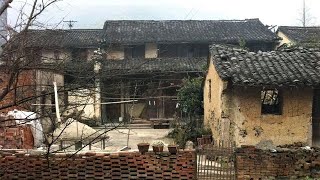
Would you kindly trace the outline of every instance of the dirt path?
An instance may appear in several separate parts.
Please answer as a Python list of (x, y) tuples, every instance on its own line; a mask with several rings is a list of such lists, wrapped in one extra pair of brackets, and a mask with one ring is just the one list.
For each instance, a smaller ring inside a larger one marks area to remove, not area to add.
[[(137, 150), (137, 144), (141, 142), (147, 142), (151, 144), (152, 144), (153, 141), (157, 140), (161, 140), (167, 145), (172, 142), (172, 140), (164, 137), (169, 133), (170, 129), (132, 129), (130, 134), (129, 143), (129, 147), (133, 150)], [(127, 136), (128, 130), (126, 129), (117, 129), (119, 130), (114, 130), (107, 133), (107, 134), (110, 138), (110, 139), (106, 144), (105, 152), (106, 151), (114, 152), (119, 150), (127, 145)]]

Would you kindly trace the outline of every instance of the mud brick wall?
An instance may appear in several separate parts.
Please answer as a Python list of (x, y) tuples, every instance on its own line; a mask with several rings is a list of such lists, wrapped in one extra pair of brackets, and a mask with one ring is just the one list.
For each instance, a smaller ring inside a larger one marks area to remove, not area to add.
[(90, 179), (147, 179), (151, 180), (156, 179), (194, 179), (196, 164), (194, 151), (181, 151), (176, 155), (169, 155), (171, 153), (165, 152), (158, 154), (151, 152), (142, 155), (138, 152), (127, 152), (111, 154), (101, 153), (94, 153), (76, 154), (72, 157), (68, 154), (55, 154), (46, 159), (43, 155), (11, 154), (2, 154), (0, 157), (0, 179), (73, 179), (81, 180)]
[(257, 149), (253, 147), (244, 147), (237, 149), (236, 154), (236, 171), (238, 180), (251, 179), (253, 180), (258, 179), (277, 179), (281, 178), (288, 179), (302, 179), (306, 177), (320, 178), (320, 150), (312, 148), (312, 150), (306, 150), (301, 148), (289, 149), (278, 149), (277, 152), (272, 152), (269, 150), (265, 150)]

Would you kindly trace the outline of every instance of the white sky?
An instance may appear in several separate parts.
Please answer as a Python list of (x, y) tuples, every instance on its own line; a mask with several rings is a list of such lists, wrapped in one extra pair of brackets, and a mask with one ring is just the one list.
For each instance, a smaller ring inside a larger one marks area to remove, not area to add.
[[(234, 19), (259, 18), (264, 24), (273, 25), (301, 25), (298, 19), (301, 19), (302, 13), (302, 0), (65, 0), (51, 7), (46, 13), (42, 15), (40, 21), (52, 25), (63, 20), (74, 20), (78, 21), (73, 28), (102, 28), (103, 24), (105, 20), (143, 19), (152, 19), (156, 20), (175, 19), (183, 20), (192, 19), (196, 20), (203, 19), (217, 20), (220, 19)], [(310, 19), (308, 25), (320, 25), (320, 0), (306, 0), (307, 14)], [(16, 13), (22, 5), (22, 0), (14, 2), (9, 11), (9, 20), (12, 24), (16, 18)]]

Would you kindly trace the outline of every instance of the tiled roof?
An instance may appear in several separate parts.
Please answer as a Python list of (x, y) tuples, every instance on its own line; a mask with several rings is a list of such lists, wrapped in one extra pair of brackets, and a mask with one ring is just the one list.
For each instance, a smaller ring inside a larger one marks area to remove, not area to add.
[(245, 20), (163, 20), (159, 21), (147, 20), (116, 20), (106, 21), (104, 25), (104, 40), (108, 43), (112, 43), (133, 44), (151, 42), (173, 43), (178, 42), (197, 42), (238, 43), (241, 38), (247, 42), (256, 41), (261, 41), (274, 42), (279, 38), (262, 24), (259, 19), (247, 19)]
[(207, 62), (207, 58), (157, 58), (153, 59), (146, 59), (110, 60), (102, 60), (103, 65), (102, 72), (108, 76), (121, 75), (143, 74), (158, 73), (165, 73), (169, 72), (172, 73), (195, 72), (203, 72)]
[(212, 45), (210, 48), (212, 61), (220, 77), (224, 80), (231, 81), (234, 85), (253, 86), (316, 86), (320, 85), (320, 51), (317, 49), (294, 48), (268, 52), (260, 52), (256, 53), (230, 47), (218, 45)]
[(282, 32), (283, 33), (289, 38), (297, 43), (320, 43), (320, 27), (305, 27), (287, 26), (279, 26), (278, 31)]
[[(99, 42), (101, 42), (102, 34), (102, 30), (96, 29), (74, 29), (70, 30), (28, 30), (26, 38), (28, 48), (29, 47), (99, 47)], [(21, 32), (17, 37), (22, 36)]]

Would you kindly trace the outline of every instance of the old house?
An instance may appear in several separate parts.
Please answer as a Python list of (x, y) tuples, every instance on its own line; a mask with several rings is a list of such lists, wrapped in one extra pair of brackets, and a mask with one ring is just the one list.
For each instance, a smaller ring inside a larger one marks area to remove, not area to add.
[(312, 46), (317, 45), (320, 43), (320, 38), (319, 40), (320, 34), (320, 27), (315, 26), (311, 27), (307, 27), (289, 26), (279, 26), (278, 30), (277, 30), (276, 34), (281, 38), (279, 46), (286, 44), (287, 46), (296, 45)]
[(292, 144), (296, 142), (301, 142), (310, 145), (319, 145), (320, 136), (319, 125), (319, 103), (320, 67), (319, 60), (320, 56), (319, 49), (289, 48), (277, 51), (261, 52), (251, 52), (237, 48), (219, 45), (212, 45), (210, 49), (211, 54), (208, 62), (209, 66), (205, 81), (204, 92), (204, 108), (205, 124), (212, 129), (214, 138), (218, 139), (235, 141), (237, 145), (254, 145), (268, 141), (272, 141), (275, 145)]
[[(226, 20), (184, 21), (180, 20), (164, 21), (133, 20), (117, 21), (106, 21), (103, 29), (42, 30), (30, 30), (27, 35), (28, 39), (26, 50), (33, 53), (41, 62), (51, 65), (55, 64), (60, 70), (58, 79), (60, 90), (66, 89), (61, 96), (65, 110), (78, 104), (77, 111), (84, 111), (83, 116), (89, 119), (95, 119), (98, 123), (113, 122), (128, 120), (131, 115), (135, 119), (171, 119), (177, 115), (177, 92), (181, 85), (182, 79), (190, 77), (202, 76), (206, 65), (206, 60), (209, 53), (209, 43), (219, 43), (237, 45), (248, 48), (253, 51), (264, 50), (271, 50), (277, 45), (278, 37), (273, 33), (257, 19), (248, 19), (244, 20)], [(38, 98), (38, 104), (53, 104), (53, 97)], [(55, 75), (47, 71), (41, 71), (36, 77), (44, 75), (48, 76)], [(38, 86), (37, 93), (46, 93), (46, 88), (42, 89)], [(52, 78), (41, 84), (52, 84)]]
[[(72, 113), (76, 108), (79, 111), (84, 111), (85, 118), (95, 118), (95, 113), (94, 109), (95, 102), (93, 66), (94, 62), (92, 62), (94, 51), (98, 49), (101, 36), (101, 30), (88, 29), (74, 30), (31, 30), (21, 33), (14, 37), (6, 44), (2, 59), (9, 58), (6, 63), (2, 63), (3, 68), (9, 72), (15, 71), (18, 76), (13, 78), (24, 79), (17, 81), (20, 88), (10, 87), (12, 92), (2, 99), (0, 107), (6, 107), (15, 100), (18, 95), (29, 100), (27, 104), (20, 101), (18, 109), (22, 109), (37, 112), (46, 116), (50, 114), (54, 115), (55, 111), (55, 107), (51, 105), (55, 103), (53, 91), (53, 82), (57, 82), (59, 94), (59, 101), (61, 109), (61, 113), (66, 114)], [(2, 71), (2, 79), (1, 86), (7, 86), (7, 82), (11, 75)], [(83, 106), (84, 102), (88, 103), (88, 105)], [(23, 92), (28, 91), (28, 96)], [(9, 109), (3, 109), (6, 113)], [(28, 107), (21, 107), (28, 105)]]
[(226, 44), (241, 45), (246, 47), (253, 51), (264, 50), (272, 50), (277, 44), (278, 37), (274, 34), (257, 19), (247, 19), (245, 20), (204, 20), (200, 21), (192, 20), (168, 20), (162, 21), (140, 20), (106, 21), (104, 26), (102, 47), (104, 54), (101, 60), (102, 64), (100, 72), (101, 78), (100, 82), (101, 86), (101, 101), (106, 102), (132, 100), (138, 100), (134, 103), (125, 104), (101, 105), (101, 115), (104, 122), (112, 122), (120, 120), (125, 120), (132, 115), (134, 119), (170, 119), (181, 114), (177, 112), (177, 92), (180, 87), (183, 78), (202, 76), (206, 65), (206, 60), (209, 53), (209, 44), (214, 42)]

